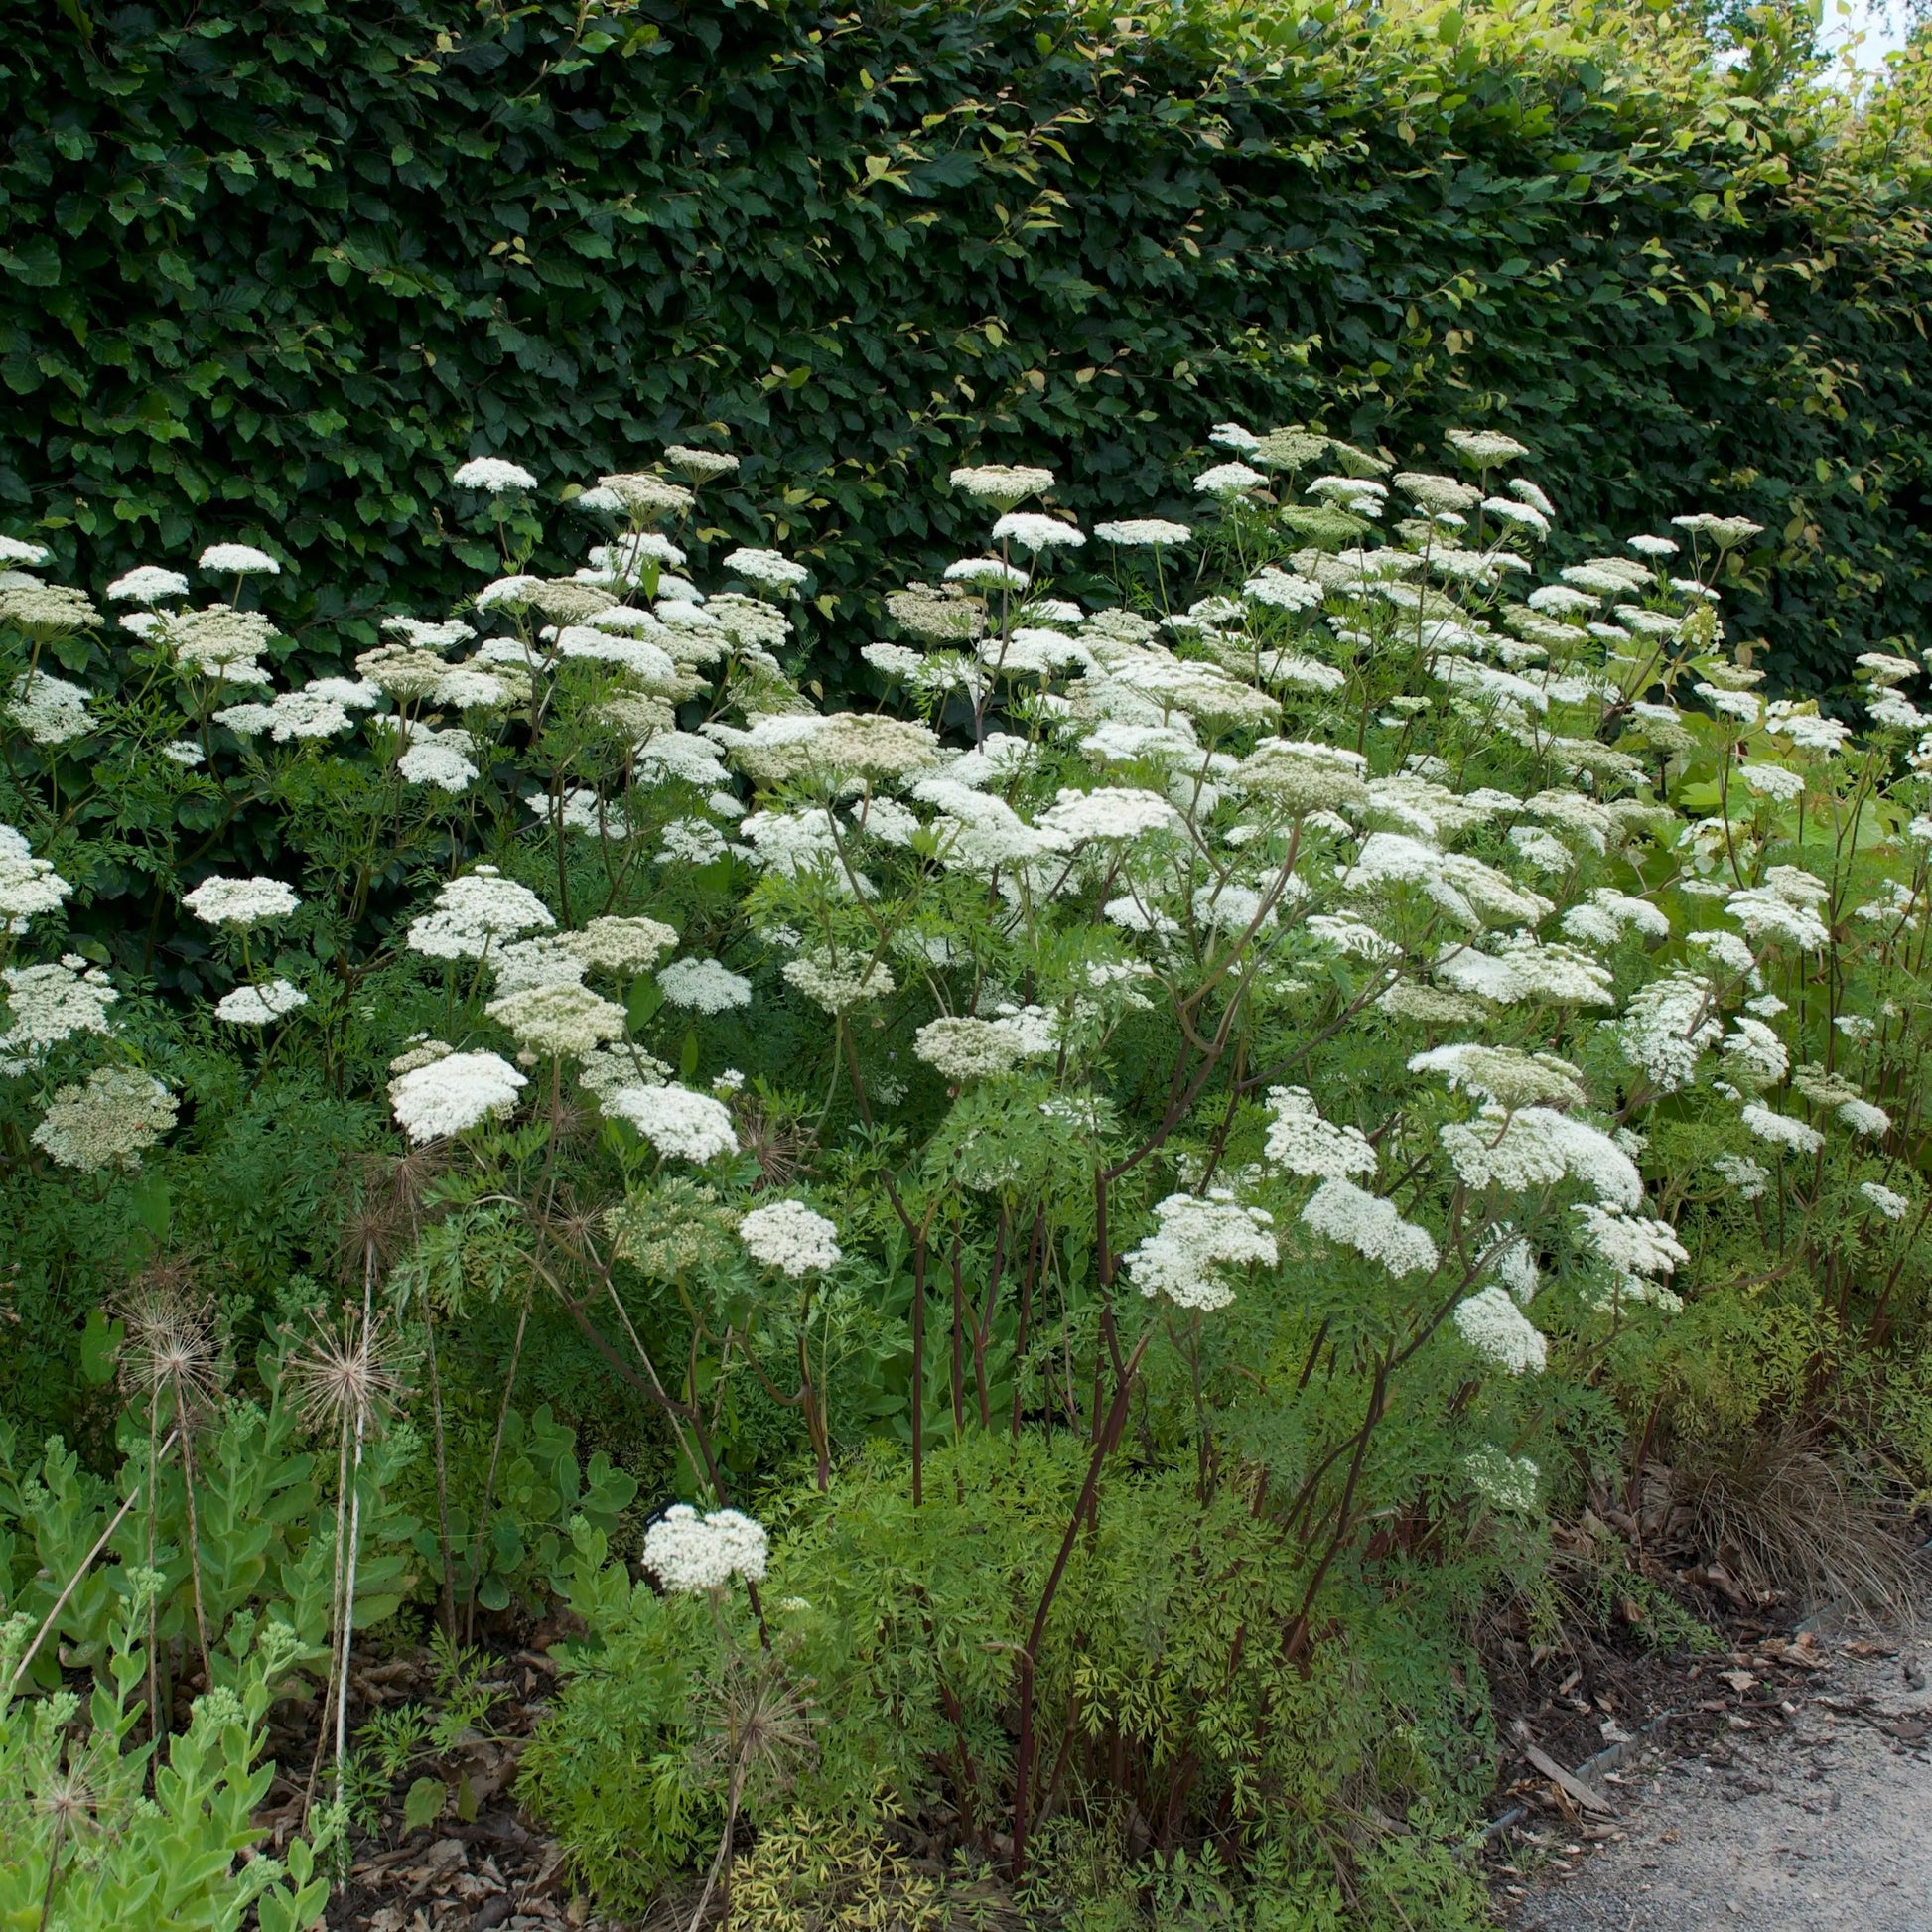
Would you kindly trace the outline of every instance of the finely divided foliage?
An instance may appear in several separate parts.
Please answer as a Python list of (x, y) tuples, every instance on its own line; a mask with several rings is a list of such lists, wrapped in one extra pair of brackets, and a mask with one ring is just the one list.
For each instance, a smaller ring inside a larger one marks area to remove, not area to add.
[[(667, 471), (611, 474), (568, 510), (590, 561), (566, 578), (531, 571), (542, 491), (507, 459), (464, 467), (494, 571), (455, 612), (397, 613), (354, 687), (311, 692), (330, 729), (260, 730), (229, 703), (239, 680), (270, 714), (291, 698), (267, 565), (220, 555), (235, 602), (171, 616), (184, 576), (160, 559), (117, 584), (115, 624), (51, 585), (5, 630), (16, 716), (0, 834), (11, 1160), (106, 1194), (211, 1129), (207, 1056), (224, 1052), (261, 1081), (288, 1064), (363, 1106), (366, 1143), (435, 1170), (434, 1223), (367, 1237), (356, 1277), (538, 1285), (640, 1404), (680, 1501), (649, 1526), (637, 1586), (583, 1524), (570, 1588), (592, 1635), (530, 1771), (535, 1801), (569, 1818), (581, 1780), (676, 1750), (729, 1834), (746, 1786), (705, 1784), (707, 1704), (769, 1672), (821, 1701), (812, 1801), (946, 1809), (1020, 1872), (1069, 1781), (1155, 1808), (1168, 1839), (1220, 1818), (1299, 1844), (1290, 1794), (1316, 1776), (1304, 1699), (1371, 1658), (1401, 1565), (1426, 1548), (1498, 1585), (1582, 1404), (1613, 1412), (1630, 1361), (1669, 1361), (1771, 1266), (1788, 1297), (1826, 1281), (1874, 1348), (1918, 1319), (1930, 721), (1911, 708), (1919, 665), (1879, 653), (1856, 734), (1763, 694), (1717, 570), (1749, 530), (1664, 502), (1652, 521), (1678, 531), (1541, 578), (1553, 510), (1500, 431), (1449, 436), (1439, 473), (1308, 428), (1224, 425), (1178, 474), (1196, 499), (1187, 530), (1124, 512), (1091, 547), (1043, 464), (955, 470), (986, 553), (888, 597), (866, 698), (826, 705), (802, 678), (792, 618), (808, 568), (751, 543), (678, 578), (724, 454), (667, 450)], [(63, 920), (127, 871), (146, 876), (198, 948), (165, 976), (72, 950)], [(581, 1869), (631, 1900), (692, 1855), (694, 1827), (655, 1818), (632, 1864), (573, 1837)], [(72, 735), (49, 739), (33, 681), (49, 646), (77, 680)], [(241, 822), (257, 869), (212, 871), (174, 826)], [(788, 1486), (730, 1434), (753, 1409), (793, 1458)], [(764, 1479), (775, 1532), (738, 1508)], [(610, 1716), (617, 1681), (655, 1716)]]

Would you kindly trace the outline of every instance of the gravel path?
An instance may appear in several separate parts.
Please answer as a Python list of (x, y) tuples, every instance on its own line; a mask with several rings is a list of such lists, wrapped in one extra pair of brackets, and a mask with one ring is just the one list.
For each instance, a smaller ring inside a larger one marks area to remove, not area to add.
[[(1586, 1831), (1555, 1825), (1519, 1854), (1525, 1882), (1500, 1901), (1517, 1932), (1932, 1932), (1932, 1634), (1923, 1626), (1876, 1643), (1841, 1640), (1828, 1646), (1831, 1661), (1769, 1715), (1732, 1717), (1701, 1749), (1680, 1758), (1665, 1748), (1601, 1782), (1618, 1815)], [(1552, 1861), (1535, 1878), (1526, 1879), (1532, 1856)]]

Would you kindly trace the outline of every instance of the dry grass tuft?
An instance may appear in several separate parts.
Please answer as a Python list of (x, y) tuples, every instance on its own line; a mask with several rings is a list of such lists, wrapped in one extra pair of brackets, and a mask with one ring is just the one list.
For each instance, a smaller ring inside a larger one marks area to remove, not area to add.
[(1741, 1584), (1754, 1590), (1779, 1590), (1808, 1610), (1841, 1600), (1890, 1615), (1902, 1614), (1910, 1600), (1910, 1553), (1900, 1519), (1856, 1478), (1795, 1430), (1764, 1431), (1701, 1446), (1699, 1454), (1681, 1454), (1673, 1477), (1676, 1499), (1690, 1514), (1689, 1530), (1696, 1542)]

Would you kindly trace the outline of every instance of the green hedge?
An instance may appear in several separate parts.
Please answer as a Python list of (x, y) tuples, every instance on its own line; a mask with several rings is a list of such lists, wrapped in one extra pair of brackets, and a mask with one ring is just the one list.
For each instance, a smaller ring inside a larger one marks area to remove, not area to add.
[(1929, 592), (1927, 256), (1921, 177), (1848, 152), (1845, 129), (1801, 98), (1726, 100), (1688, 41), (1605, 16), (1585, 42), (1448, 15), (1400, 27), (1324, 5), (1243, 20), (1206, 8), (1131, 34), (1047, 0), (812, 7), (648, 0), (589, 22), (559, 0), (494, 10), (446, 0), (173, 0), (94, 13), (66, 1), (14, 17), (2, 45), (0, 356), (11, 430), (0, 453), (0, 524), (52, 535), (89, 579), (227, 535), (265, 542), (290, 564), (275, 606), (319, 652), (367, 633), (369, 583), (388, 609), (433, 609), (449, 596), (471, 527), (446, 476), (466, 453), (503, 450), (563, 488), (719, 425), (748, 460), (719, 523), (764, 533), (817, 565), (821, 665), (836, 678), (874, 628), (881, 552), (899, 569), (973, 541), (973, 517), (944, 495), (944, 470), (965, 451), (1058, 461), (1072, 507), (1153, 507), (1220, 413), (1267, 424), (1313, 417), (1406, 455), (1494, 410), (1531, 436), (1579, 547), (1663, 503), (1748, 512), (1768, 527), (1739, 616), (1798, 681), (1835, 680), (1850, 652), (1921, 627)]

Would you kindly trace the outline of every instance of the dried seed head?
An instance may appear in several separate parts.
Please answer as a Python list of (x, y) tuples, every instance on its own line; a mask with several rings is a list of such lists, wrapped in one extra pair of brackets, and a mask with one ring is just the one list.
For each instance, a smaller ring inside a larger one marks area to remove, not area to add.
[(179, 1419), (188, 1421), (210, 1408), (218, 1396), (223, 1376), (214, 1305), (211, 1298), (194, 1293), (184, 1264), (158, 1265), (136, 1284), (120, 1311), (127, 1327), (119, 1358), (124, 1387), (142, 1397), (172, 1396)]
[(335, 1323), (317, 1314), (309, 1337), (290, 1359), (286, 1375), (305, 1427), (320, 1435), (377, 1428), (394, 1407), (403, 1390), (404, 1350), (378, 1311), (367, 1318), (347, 1303)]

